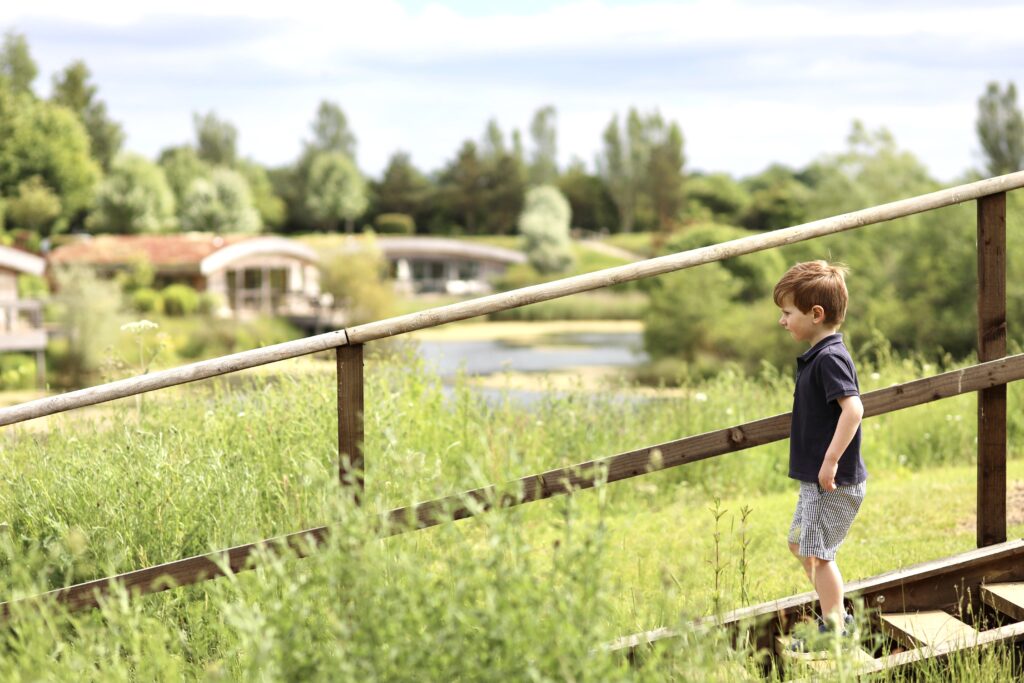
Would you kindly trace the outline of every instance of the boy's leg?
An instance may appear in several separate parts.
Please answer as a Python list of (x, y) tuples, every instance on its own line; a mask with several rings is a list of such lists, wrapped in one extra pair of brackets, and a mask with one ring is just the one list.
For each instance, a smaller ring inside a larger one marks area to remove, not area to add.
[(799, 543), (795, 543), (791, 541), (788, 543), (790, 551), (800, 563), (813, 587), (814, 585), (814, 578), (810, 561), (810, 558), (801, 555), (799, 551)]
[(816, 592), (818, 596), (823, 620), (828, 623), (830, 619), (836, 624), (841, 627), (845, 618), (844, 595), (844, 586), (843, 579), (836, 563), (815, 557), (808, 557), (809, 573)]

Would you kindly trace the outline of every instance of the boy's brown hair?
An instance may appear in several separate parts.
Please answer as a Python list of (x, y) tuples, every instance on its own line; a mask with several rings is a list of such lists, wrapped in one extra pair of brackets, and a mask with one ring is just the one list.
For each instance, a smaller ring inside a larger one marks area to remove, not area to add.
[(776, 285), (773, 294), (774, 303), (781, 308), (783, 299), (787, 296), (792, 296), (793, 304), (803, 313), (809, 312), (814, 305), (820, 305), (825, 311), (824, 324), (839, 325), (844, 321), (848, 302), (848, 294), (845, 282), (845, 276), (850, 270), (844, 265), (839, 263), (831, 264), (823, 260), (815, 260), (796, 264), (786, 272)]

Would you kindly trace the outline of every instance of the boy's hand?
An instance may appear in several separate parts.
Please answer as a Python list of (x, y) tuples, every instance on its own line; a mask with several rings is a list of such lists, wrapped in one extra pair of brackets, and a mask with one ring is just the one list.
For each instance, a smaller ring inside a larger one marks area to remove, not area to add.
[(838, 462), (830, 462), (827, 458), (823, 462), (818, 475), (818, 482), (824, 491), (832, 491), (836, 489), (835, 478), (838, 466)]

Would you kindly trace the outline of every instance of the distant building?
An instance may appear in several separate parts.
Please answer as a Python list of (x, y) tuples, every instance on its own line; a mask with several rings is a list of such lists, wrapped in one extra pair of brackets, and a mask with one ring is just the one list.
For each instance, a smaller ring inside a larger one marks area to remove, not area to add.
[(291, 317), (309, 316), (316, 311), (320, 294), (319, 257), (311, 248), (292, 240), (273, 236), (217, 235), (202, 233), (164, 235), (103, 235), (79, 239), (56, 248), (47, 257), (52, 267), (77, 264), (90, 266), (102, 275), (111, 276), (140, 262), (150, 263), (155, 272), (154, 288), (162, 288), (173, 283), (184, 283), (200, 291), (219, 295), (222, 315), (270, 314)]
[(20, 299), (17, 286), (17, 276), (24, 274), (42, 276), (45, 270), (44, 258), (26, 252), (0, 245), (0, 352), (28, 352), (36, 354), (37, 384), (41, 387), (45, 385), (45, 351), (47, 338), (42, 319), (42, 303), (37, 300)]
[(503, 274), (510, 265), (526, 262), (526, 256), (518, 251), (454, 239), (430, 237), (382, 237), (377, 237), (377, 245), (389, 262), (392, 276), (399, 291), (410, 293), (445, 293), (455, 295), (472, 295), (489, 293), (492, 289), (491, 282)]

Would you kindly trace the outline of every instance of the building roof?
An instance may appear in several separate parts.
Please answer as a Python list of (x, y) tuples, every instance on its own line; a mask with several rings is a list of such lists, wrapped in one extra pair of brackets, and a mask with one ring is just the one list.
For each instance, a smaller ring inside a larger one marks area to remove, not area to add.
[(120, 266), (142, 261), (152, 264), (156, 269), (192, 272), (207, 274), (223, 267), (235, 259), (256, 254), (285, 254), (315, 263), (319, 259), (314, 251), (303, 245), (281, 237), (241, 235), (215, 235), (207, 233), (186, 233), (166, 235), (101, 235), (77, 240), (54, 249), (48, 256), (50, 263), (57, 265), (83, 264), (97, 266)]
[(524, 253), (500, 247), (453, 239), (433, 237), (377, 237), (377, 245), (388, 259), (422, 257), (460, 258), (509, 264), (524, 263), (527, 259)]
[(35, 275), (42, 275), (45, 270), (45, 260), (37, 255), (17, 249), (4, 246), (0, 246), (0, 268)]

